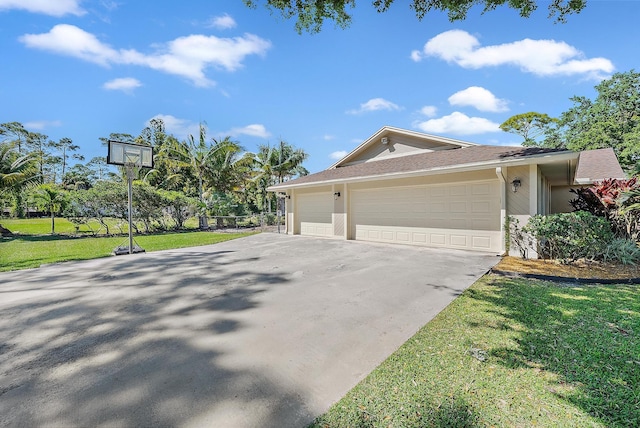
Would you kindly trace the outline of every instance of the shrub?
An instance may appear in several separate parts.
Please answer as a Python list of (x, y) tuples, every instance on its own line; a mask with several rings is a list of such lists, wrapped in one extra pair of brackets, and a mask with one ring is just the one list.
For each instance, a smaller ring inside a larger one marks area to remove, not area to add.
[(614, 238), (607, 246), (603, 254), (603, 260), (607, 262), (618, 262), (627, 265), (634, 265), (640, 261), (640, 247), (632, 240), (621, 238)]
[(640, 197), (640, 182), (636, 176), (628, 180), (612, 179), (606, 179), (587, 188), (570, 189), (572, 193), (576, 194), (577, 198), (569, 201), (575, 211), (586, 211), (598, 216), (606, 218), (611, 224), (614, 232), (617, 236), (638, 241), (640, 237), (640, 207), (636, 203)]
[(601, 259), (609, 244), (613, 241), (614, 237), (610, 224), (605, 218), (596, 216), (585, 211), (576, 211), (578, 212), (554, 214), (545, 216), (539, 215), (533, 216), (522, 230), (538, 241), (540, 255), (546, 258), (558, 259), (568, 262), (583, 258), (592, 260)]

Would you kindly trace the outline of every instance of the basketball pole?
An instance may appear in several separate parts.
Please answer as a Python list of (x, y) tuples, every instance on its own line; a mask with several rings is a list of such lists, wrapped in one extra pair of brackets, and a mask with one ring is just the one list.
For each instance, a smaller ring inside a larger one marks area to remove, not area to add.
[(126, 171), (128, 184), (128, 232), (129, 238), (129, 254), (133, 254), (133, 229), (132, 224), (133, 226), (132, 219), (132, 191), (133, 171), (133, 167), (129, 162), (126, 167)]

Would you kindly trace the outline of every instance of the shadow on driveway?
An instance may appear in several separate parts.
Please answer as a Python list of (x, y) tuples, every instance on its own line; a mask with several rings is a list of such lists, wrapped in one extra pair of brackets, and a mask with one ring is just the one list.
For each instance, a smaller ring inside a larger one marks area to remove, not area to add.
[[(494, 256), (301, 238), (282, 235), (262, 234), (215, 245), (56, 265), (0, 274), (0, 426), (304, 426), (341, 396), (498, 260)], [(462, 256), (466, 267), (453, 274), (451, 263), (459, 263)]]

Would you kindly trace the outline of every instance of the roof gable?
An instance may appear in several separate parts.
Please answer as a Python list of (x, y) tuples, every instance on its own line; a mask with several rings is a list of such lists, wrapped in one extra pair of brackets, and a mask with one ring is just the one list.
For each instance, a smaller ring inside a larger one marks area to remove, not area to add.
[(589, 150), (580, 153), (575, 176), (575, 181), (580, 184), (589, 184), (609, 178), (622, 179), (627, 179), (626, 175), (622, 169), (612, 148), (605, 148), (603, 149)]
[(369, 162), (398, 157), (413, 155), (420, 153), (454, 149), (477, 145), (473, 143), (396, 128), (388, 126), (384, 126), (343, 158), (328, 168), (331, 169), (365, 162)]

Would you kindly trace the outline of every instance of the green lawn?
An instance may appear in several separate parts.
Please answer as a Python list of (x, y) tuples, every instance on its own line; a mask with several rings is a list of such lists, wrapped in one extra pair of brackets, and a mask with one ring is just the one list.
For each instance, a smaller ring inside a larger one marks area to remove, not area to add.
[(628, 285), (586, 286), (564, 286), (546, 282), (510, 279), (486, 275), (423, 328), (326, 413), (315, 421), (316, 427), (566, 427), (623, 427), (640, 426), (640, 287)]
[[(4, 271), (38, 267), (43, 264), (72, 260), (85, 260), (109, 256), (117, 245), (129, 245), (127, 236), (109, 237), (97, 237), (47, 236), (20, 235), (15, 237), (0, 239), (0, 271)], [(193, 232), (182, 232), (180, 233), (170, 233), (135, 236), (135, 241), (147, 251), (153, 251), (212, 244), (253, 234), (253, 232), (233, 233)]]

